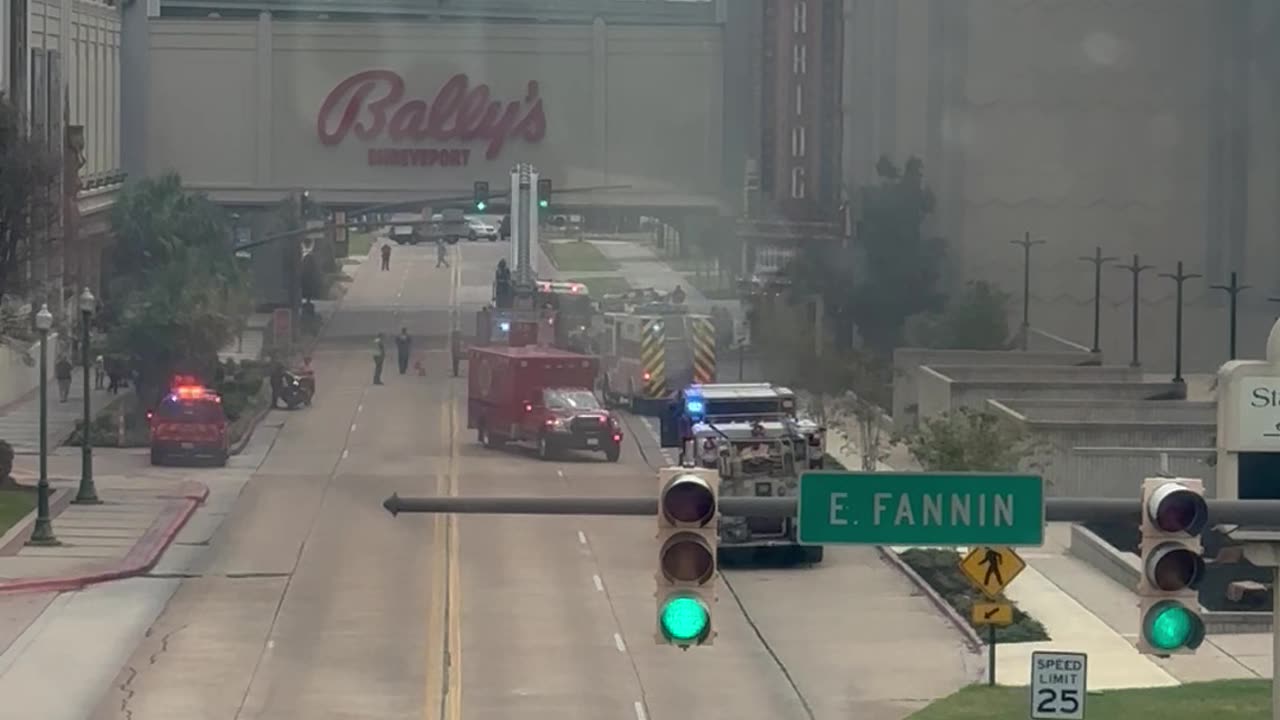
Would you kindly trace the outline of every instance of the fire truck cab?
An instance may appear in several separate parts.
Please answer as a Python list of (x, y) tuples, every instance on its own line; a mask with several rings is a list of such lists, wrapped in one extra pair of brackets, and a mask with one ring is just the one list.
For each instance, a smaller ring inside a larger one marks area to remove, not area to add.
[[(787, 388), (764, 383), (693, 385), (681, 390), (661, 421), (661, 446), (680, 448), (682, 463), (720, 470), (722, 497), (780, 497), (797, 495), (802, 472), (822, 468), (825, 454), (825, 431), (814, 422), (797, 417), (795, 394)], [(822, 546), (799, 545), (794, 519), (722, 516), (718, 528), (723, 558), (779, 552), (807, 563), (821, 562), (824, 553)]]
[(220, 395), (201, 384), (192, 377), (181, 376), (176, 378), (170, 391), (153, 411), (148, 412), (150, 431), (150, 459), (152, 465), (160, 465), (177, 458), (208, 460), (218, 466), (225, 466), (229, 456), (229, 424), (224, 411)]

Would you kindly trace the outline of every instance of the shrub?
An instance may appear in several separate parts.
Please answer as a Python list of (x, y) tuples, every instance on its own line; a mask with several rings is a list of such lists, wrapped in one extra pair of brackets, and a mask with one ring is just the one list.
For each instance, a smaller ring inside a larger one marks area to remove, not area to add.
[[(899, 556), (954, 609), (966, 620), (970, 620), (973, 604), (983, 598), (979, 590), (973, 587), (959, 569), (959, 555), (953, 550), (910, 549)], [(1011, 643), (1045, 641), (1050, 639), (1043, 625), (1014, 605), (1014, 622), (1009, 626), (996, 628), (996, 643)], [(975, 627), (985, 639), (988, 629)]]

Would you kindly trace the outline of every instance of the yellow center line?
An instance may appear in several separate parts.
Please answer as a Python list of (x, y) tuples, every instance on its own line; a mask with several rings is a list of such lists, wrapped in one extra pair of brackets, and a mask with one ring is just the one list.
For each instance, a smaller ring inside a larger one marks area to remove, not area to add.
[[(446, 720), (457, 720), (461, 719), (462, 695), (461, 623), (459, 538), (458, 517), (450, 515), (447, 520), (450, 534), (448, 545), (449, 551), (448, 565), (449, 573), (448, 590), (449, 624), (448, 631), (448, 651), (450, 662), (446, 692)], [(458, 445), (459, 417), (457, 397), (451, 393), (451, 410), (452, 414), (450, 446), (449, 477), (449, 494), (455, 496), (459, 493), (459, 450)]]
[[(457, 518), (452, 515), (438, 515), (433, 525), (431, 575), (431, 595), (428, 608), (426, 687), (424, 717), (428, 720), (457, 720), (461, 717), (460, 592), (460, 575), (458, 553), (459, 539)], [(436, 473), (436, 494), (456, 496), (458, 492), (459, 450), (458, 446), (459, 414), (456, 390), (451, 387), (449, 399), (441, 404), (441, 438), (448, 448), (447, 471)], [(461, 278), (458, 248), (454, 247), (450, 277), (449, 300), (451, 316), (457, 312), (457, 298)]]

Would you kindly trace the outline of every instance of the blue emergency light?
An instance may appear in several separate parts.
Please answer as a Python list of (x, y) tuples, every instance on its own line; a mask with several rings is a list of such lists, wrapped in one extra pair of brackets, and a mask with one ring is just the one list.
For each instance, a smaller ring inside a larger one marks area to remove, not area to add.
[(699, 422), (705, 418), (705, 402), (699, 388), (693, 386), (686, 389), (684, 393), (684, 408), (686, 416), (693, 422)]
[(505, 321), (499, 323), (499, 329), (503, 332), (509, 332), (510, 328), (510, 323)]

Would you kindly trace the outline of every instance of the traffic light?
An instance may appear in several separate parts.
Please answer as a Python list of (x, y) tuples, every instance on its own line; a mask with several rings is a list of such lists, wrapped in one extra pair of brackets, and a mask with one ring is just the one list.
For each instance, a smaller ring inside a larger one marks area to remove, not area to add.
[(1204, 576), (1205, 564), (1200, 536), (1208, 521), (1203, 483), (1199, 479), (1176, 478), (1148, 478), (1143, 483), (1140, 552), (1143, 572), (1139, 585), (1140, 629), (1137, 644), (1140, 653), (1165, 657), (1176, 654), (1192, 654), (1205, 639), (1205, 626), (1201, 616), (1197, 590)]
[(473, 188), (474, 200), (474, 206), (477, 211), (484, 211), (488, 207), (489, 195), (489, 183), (486, 181), (476, 181)]
[(656, 574), (657, 622), (656, 642), (660, 645), (674, 645), (686, 650), (693, 645), (710, 646), (714, 640), (713, 612), (717, 577), (716, 551), (717, 547), (719, 474), (713, 470), (677, 467), (659, 470), (658, 543), (660, 565)]
[(549, 208), (549, 203), (552, 192), (552, 181), (548, 178), (540, 178), (537, 183), (537, 188), (538, 208), (545, 209)]

